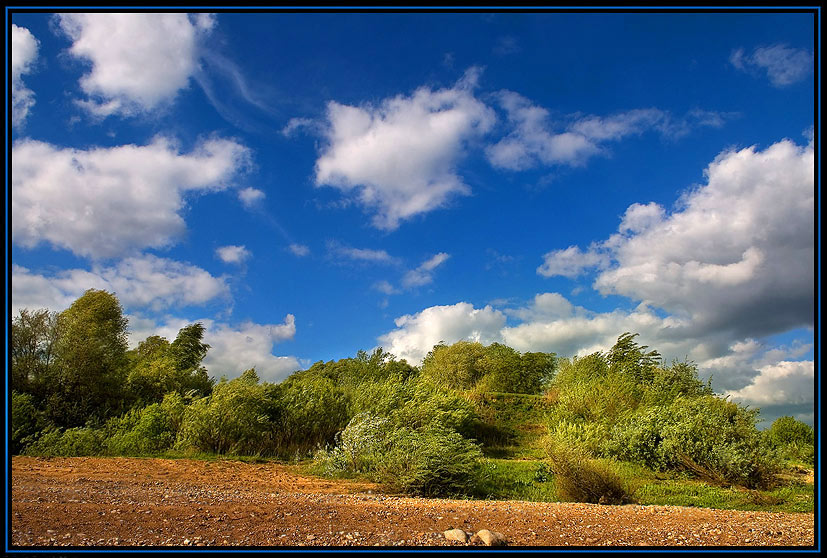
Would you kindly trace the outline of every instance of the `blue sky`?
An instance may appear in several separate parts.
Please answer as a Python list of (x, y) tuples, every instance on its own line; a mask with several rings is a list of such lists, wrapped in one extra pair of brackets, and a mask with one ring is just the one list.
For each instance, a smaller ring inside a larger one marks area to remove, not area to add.
[(718, 392), (762, 409), (765, 419), (789, 413), (813, 423), (814, 338), (814, 13), (432, 13), (64, 14), (11, 12), (10, 25), (11, 133), (11, 307), (63, 310), (88, 287), (116, 292), (130, 320), (132, 345), (156, 332), (171, 338), (184, 324), (202, 320), (212, 349), (206, 363), (212, 375), (233, 377), (252, 366), (271, 382), (315, 361), (343, 358), (379, 346), (416, 364), (435, 343), (470, 339), (571, 356), (607, 349), (626, 330), (668, 358), (692, 359)]

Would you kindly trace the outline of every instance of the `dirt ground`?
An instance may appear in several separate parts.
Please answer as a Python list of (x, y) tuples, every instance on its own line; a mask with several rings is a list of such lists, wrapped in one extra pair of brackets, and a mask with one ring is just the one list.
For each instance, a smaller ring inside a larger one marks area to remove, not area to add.
[(370, 547), (465, 546), (445, 539), (443, 531), (456, 527), (472, 533), (484, 528), (504, 534), (510, 547), (623, 546), (814, 546), (814, 514), (747, 512), (664, 506), (607, 506), (586, 504), (424, 499), (385, 494), (375, 485), (298, 476), (294, 467), (275, 464), (250, 464), (241, 462), (120, 458), (52, 458), (12, 457), (11, 543), (14, 547), (157, 546), (255, 547), (298, 546), (365, 546)]

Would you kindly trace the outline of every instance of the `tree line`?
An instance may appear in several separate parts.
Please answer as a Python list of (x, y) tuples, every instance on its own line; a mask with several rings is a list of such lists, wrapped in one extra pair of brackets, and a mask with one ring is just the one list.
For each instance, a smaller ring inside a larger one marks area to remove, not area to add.
[[(12, 320), (11, 351), (11, 451), (34, 455), (162, 455), (231, 454), (286, 458), (311, 456), (326, 474), (363, 474), (415, 494), (476, 494), (485, 483), (484, 450), (508, 437), (496, 435), (503, 426), (483, 408), (486, 394), (505, 393), (540, 398), (546, 403), (544, 447), (553, 469), (562, 477), (573, 478), (595, 468), (596, 459), (637, 462), (655, 470), (680, 470), (715, 481), (758, 487), (770, 484), (782, 458), (812, 462), (813, 429), (789, 416), (762, 434), (756, 428), (758, 412), (715, 395), (709, 383), (699, 381), (695, 364), (684, 362), (663, 363), (659, 353), (637, 343), (636, 334), (624, 333), (609, 351), (569, 359), (542, 352), (521, 353), (505, 345), (468, 342), (435, 345), (418, 368), (380, 349), (336, 361), (318, 362), (278, 383), (262, 382), (253, 368), (232, 379), (213, 380), (202, 363), (209, 349), (201, 323), (185, 325), (172, 341), (154, 334), (128, 350), (127, 321), (115, 294), (91, 288), (62, 312), (21, 310)], [(603, 499), (600, 492), (576, 499)]]

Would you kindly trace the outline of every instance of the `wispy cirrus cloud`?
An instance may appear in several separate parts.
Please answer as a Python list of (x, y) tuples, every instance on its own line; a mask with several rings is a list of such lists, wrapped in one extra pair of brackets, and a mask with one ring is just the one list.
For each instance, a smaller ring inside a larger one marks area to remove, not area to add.
[(730, 56), (729, 61), (736, 69), (756, 75), (764, 73), (774, 87), (780, 88), (788, 86), (803, 80), (813, 72), (814, 57), (810, 50), (793, 48), (781, 44), (777, 45), (756, 47), (749, 55), (742, 47), (734, 50)]
[(402, 285), (407, 288), (417, 287), (426, 285), (432, 282), (434, 270), (451, 257), (448, 253), (440, 252), (429, 258), (416, 268), (406, 272), (402, 279)]
[(501, 91), (495, 96), (506, 113), (510, 130), (506, 136), (486, 148), (487, 159), (494, 167), (516, 171), (550, 165), (582, 166), (592, 157), (606, 152), (608, 143), (618, 141), (628, 136), (634, 136), (653, 131), (668, 139), (673, 140), (688, 134), (692, 129), (701, 126), (721, 127), (726, 120), (738, 116), (733, 113), (723, 113), (694, 109), (682, 117), (677, 117), (670, 112), (654, 108), (635, 109), (606, 116), (588, 115), (570, 115), (553, 119), (549, 110), (512, 91)]
[(329, 256), (336, 261), (343, 262), (376, 263), (374, 264), (399, 264), (398, 258), (391, 256), (387, 251), (379, 249), (361, 248), (352, 247), (335, 240), (327, 241), (327, 248)]

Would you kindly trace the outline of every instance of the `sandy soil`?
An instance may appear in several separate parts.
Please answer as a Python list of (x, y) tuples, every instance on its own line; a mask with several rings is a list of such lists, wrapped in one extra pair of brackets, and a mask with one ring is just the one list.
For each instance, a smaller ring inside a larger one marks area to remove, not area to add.
[(620, 546), (814, 546), (814, 514), (804, 514), (731, 511), (665, 506), (606, 506), (586, 504), (422, 499), (382, 493), (376, 485), (299, 476), (293, 467), (275, 464), (247, 464), (242, 462), (119, 458), (12, 458), (11, 544), (16, 547), (35, 546), (252, 546), (463, 546), (445, 539), (443, 531), (456, 527), (472, 533), (484, 528), (504, 534), (511, 547)]

